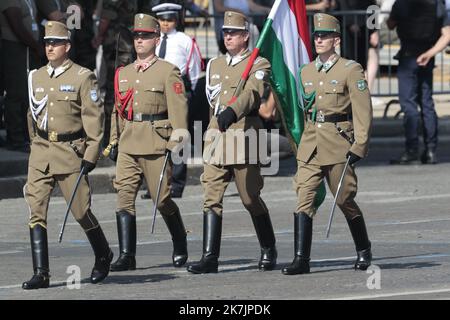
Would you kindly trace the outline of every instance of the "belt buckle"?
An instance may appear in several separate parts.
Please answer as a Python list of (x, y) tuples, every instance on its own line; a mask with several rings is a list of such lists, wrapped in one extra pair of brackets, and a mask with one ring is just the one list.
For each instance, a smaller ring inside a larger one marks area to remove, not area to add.
[(133, 121), (140, 122), (142, 122), (142, 113), (135, 113), (133, 116)]
[(57, 142), (58, 140), (58, 136), (57, 132), (53, 131), (50, 131), (48, 134), (48, 140), (51, 142)]
[(316, 122), (320, 122), (321, 123), (325, 122), (325, 116), (321, 110), (320, 109), (316, 116)]

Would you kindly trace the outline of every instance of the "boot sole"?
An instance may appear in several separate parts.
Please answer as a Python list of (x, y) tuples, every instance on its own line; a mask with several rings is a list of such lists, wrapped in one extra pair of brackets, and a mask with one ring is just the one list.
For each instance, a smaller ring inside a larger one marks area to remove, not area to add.
[(214, 270), (199, 271), (190, 269), (187, 269), (188, 272), (195, 274), (203, 274), (214, 273), (218, 273), (218, 269)]
[(136, 270), (136, 269), (135, 265), (134, 267), (122, 268), (114, 269), (116, 268), (110, 268), (110, 272), (115, 272), (130, 271)]
[(259, 271), (273, 271), (275, 269), (276, 265), (276, 264), (272, 265), (259, 265), (258, 267)]
[(309, 274), (310, 272), (311, 271), (299, 272), (288, 272), (282, 271), (282, 274), (285, 275), (296, 275), (305, 274)]

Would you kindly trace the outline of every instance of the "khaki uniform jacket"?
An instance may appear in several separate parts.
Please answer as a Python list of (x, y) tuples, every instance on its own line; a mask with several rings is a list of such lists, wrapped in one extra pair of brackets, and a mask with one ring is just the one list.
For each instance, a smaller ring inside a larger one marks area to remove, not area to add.
[[(119, 142), (119, 151), (132, 155), (141, 155), (164, 154), (166, 149), (173, 150), (176, 145), (188, 136), (188, 107), (183, 82), (178, 68), (170, 63), (156, 57), (144, 72), (135, 70), (134, 63), (123, 68), (119, 75), (119, 92), (124, 96), (129, 88), (133, 90), (133, 114), (155, 114), (168, 113), (168, 119), (153, 121), (127, 121), (127, 115), (128, 105), (124, 112), (125, 120), (119, 116), (115, 107), (111, 119), (111, 135), (110, 142)], [(175, 129), (184, 129), (178, 131)]]
[(353, 145), (339, 133), (335, 124), (329, 122), (321, 123), (317, 121), (315, 123), (305, 117), (305, 127), (297, 153), (297, 159), (307, 163), (316, 149), (317, 151), (316, 158), (322, 166), (346, 162), (346, 152), (350, 151), (362, 158), (367, 155), (372, 121), (372, 108), (370, 94), (361, 65), (353, 61), (338, 57), (336, 62), (326, 72), (317, 70), (315, 60), (301, 70), (301, 80), (306, 95), (316, 92), (314, 105), (317, 110), (317, 117), (320, 118), (320, 112), (324, 115), (352, 115), (352, 121), (344, 121), (336, 124), (343, 129), (349, 138), (354, 138)]
[(91, 71), (76, 64), (68, 58), (58, 70), (63, 71), (51, 78), (48, 72), (48, 66), (43, 67), (32, 74), (32, 91), (36, 99), (40, 100), (48, 96), (46, 107), (48, 114), (48, 133), (67, 134), (76, 133), (83, 129), (85, 137), (69, 142), (52, 142), (42, 138), (36, 134), (36, 130), (44, 120), (45, 109), (37, 116), (37, 123), (32, 119), (31, 110), (28, 111), (28, 123), (31, 141), (31, 153), (28, 165), (44, 172), (49, 165), (49, 172), (53, 174), (68, 174), (80, 171), (81, 162), (82, 158), (92, 163), (97, 163), (104, 131), (104, 109), (97, 86), (97, 81), (95, 76)]
[[(258, 130), (263, 128), (263, 124), (258, 112), (261, 102), (261, 97), (270, 85), (269, 80), (271, 72), (271, 67), (269, 61), (262, 57), (258, 57), (250, 71), (249, 76), (241, 92), (238, 96), (236, 101), (230, 106), (234, 111), (237, 116), (238, 121), (229, 127), (227, 131), (218, 135), (219, 128), (216, 116), (212, 116), (205, 139), (205, 148), (203, 158), (206, 163), (216, 165), (255, 164), (259, 162), (258, 151), (259, 137)], [(220, 87), (220, 92), (209, 99), (210, 105), (213, 109), (218, 108), (225, 108), (233, 96), (238, 84), (250, 58), (251, 52), (247, 50), (241, 57), (243, 60), (231, 61), (229, 56), (221, 56), (210, 61), (207, 70), (207, 75), (209, 83), (209, 87)], [(256, 136), (252, 134), (251, 139), (246, 139), (243, 133), (247, 132), (251, 128), (255, 129)], [(219, 136), (222, 140), (217, 143), (213, 143)], [(210, 95), (207, 87), (207, 95)]]

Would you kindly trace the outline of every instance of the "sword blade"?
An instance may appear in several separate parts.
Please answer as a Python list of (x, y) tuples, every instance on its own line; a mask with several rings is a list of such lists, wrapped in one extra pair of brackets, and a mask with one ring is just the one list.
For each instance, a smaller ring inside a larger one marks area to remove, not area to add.
[(342, 187), (342, 183), (349, 164), (350, 158), (351, 157), (348, 157), (339, 181), (338, 187), (335, 195), (331, 211), (327, 227), (326, 234), (326, 238), (330, 237), (329, 236), (331, 226), (337, 202), (338, 197), (340, 193), (340, 191)]

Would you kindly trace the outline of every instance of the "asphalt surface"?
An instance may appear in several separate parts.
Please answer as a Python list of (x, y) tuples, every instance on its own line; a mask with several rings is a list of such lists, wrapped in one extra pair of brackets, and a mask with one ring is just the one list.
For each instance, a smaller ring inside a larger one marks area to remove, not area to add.
[[(307, 275), (287, 276), (281, 274), (281, 268), (290, 263), (293, 257), (293, 212), (297, 199), (292, 188), (292, 176), (296, 170), (294, 158), (283, 161), (279, 176), (266, 178), (262, 196), (270, 210), (277, 240), (278, 265), (275, 271), (258, 272), (259, 247), (251, 220), (240, 201), (233, 183), (228, 187), (224, 204), (224, 219), (219, 274), (194, 275), (187, 272), (185, 268), (177, 269), (171, 266), (172, 243), (162, 218), (157, 216), (155, 234), (150, 234), (152, 201), (137, 199), (138, 238), (136, 271), (113, 273), (101, 284), (91, 285), (88, 280), (94, 260), (93, 253), (83, 232), (71, 216), (69, 218), (62, 244), (56, 241), (66, 207), (64, 200), (59, 197), (52, 198), (49, 206), (48, 225), (51, 279), (51, 287), (45, 290), (23, 291), (20, 284), (32, 276), (32, 267), (27, 224), (28, 211), (25, 201), (21, 198), (0, 200), (1, 222), (0, 229), (0, 299), (68, 299), (210, 299), (214, 300), (269, 299), (450, 299), (450, 229), (448, 177), (450, 173), (450, 152), (442, 150), (440, 154), (442, 163), (435, 165), (390, 166), (386, 164), (386, 157), (399, 151), (386, 149), (381, 150), (373, 149), (370, 158), (363, 162), (357, 170), (359, 185), (357, 201), (365, 215), (374, 255), (374, 267), (370, 273), (352, 270), (355, 251), (348, 227), (341, 212), (337, 209), (329, 240), (324, 237), (332, 200), (329, 193), (314, 221), (311, 273)], [(189, 264), (200, 259), (202, 247), (202, 189), (200, 185), (188, 185), (182, 199), (177, 199), (188, 232)], [(115, 215), (115, 194), (93, 194), (93, 211), (99, 220), (117, 258), (118, 248)], [(75, 273), (66, 272), (79, 267), (81, 283), (79, 289), (70, 289)]]

